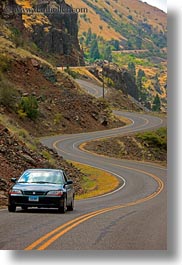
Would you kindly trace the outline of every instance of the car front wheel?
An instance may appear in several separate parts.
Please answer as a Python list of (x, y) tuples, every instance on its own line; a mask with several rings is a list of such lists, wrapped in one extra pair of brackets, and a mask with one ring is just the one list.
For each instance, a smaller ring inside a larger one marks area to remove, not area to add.
[(15, 212), (16, 210), (16, 206), (14, 205), (9, 205), (8, 207), (8, 211), (11, 212)]
[(67, 209), (67, 201), (66, 196), (63, 200), (63, 205), (58, 208), (58, 212), (61, 213), (65, 213)]

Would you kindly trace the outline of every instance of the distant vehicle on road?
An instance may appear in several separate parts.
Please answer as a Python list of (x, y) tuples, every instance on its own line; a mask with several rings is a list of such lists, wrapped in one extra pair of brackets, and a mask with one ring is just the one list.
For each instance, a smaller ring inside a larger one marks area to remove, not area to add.
[(10, 180), (15, 183), (9, 191), (8, 208), (9, 212), (15, 212), (18, 205), (24, 210), (28, 210), (28, 207), (49, 208), (57, 208), (59, 212), (64, 213), (68, 210), (72, 211), (74, 207), (74, 191), (73, 184), (72, 180), (68, 180), (64, 171), (56, 169), (29, 169), (24, 172), (18, 180), (15, 177)]

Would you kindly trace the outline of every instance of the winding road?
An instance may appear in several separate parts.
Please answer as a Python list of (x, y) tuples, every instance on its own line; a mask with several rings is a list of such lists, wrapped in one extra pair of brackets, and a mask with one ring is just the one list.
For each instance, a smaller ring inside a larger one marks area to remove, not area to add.
[[(103, 86), (102, 88), (99, 84), (93, 83), (92, 84), (88, 81), (83, 80), (79, 79), (76, 79), (76, 81), (80, 86), (82, 88), (88, 93), (92, 95), (97, 98), (104, 96), (103, 95)], [(105, 87), (104, 92), (105, 93), (107, 93), (107, 89)]]
[(121, 186), (116, 190), (107, 194), (98, 197), (77, 201), (75, 203), (75, 210), (62, 215), (58, 214), (56, 210), (46, 210), (30, 209), (27, 213), (18, 208), (17, 213), (10, 213), (6, 210), (0, 210), (0, 249), (50, 250), (167, 250), (167, 205), (166, 170), (164, 167), (153, 164), (141, 162), (123, 160), (101, 156), (84, 151), (80, 146), (84, 142), (103, 137), (109, 137), (117, 135), (125, 135), (134, 132), (141, 131), (164, 126), (165, 120), (150, 115), (122, 112), (117, 111), (116, 114), (124, 116), (131, 120), (131, 124), (120, 128), (109, 130), (89, 133), (73, 134), (50, 137), (41, 139), (43, 144), (57, 150), (64, 158), (93, 166), (112, 173), (120, 179)]

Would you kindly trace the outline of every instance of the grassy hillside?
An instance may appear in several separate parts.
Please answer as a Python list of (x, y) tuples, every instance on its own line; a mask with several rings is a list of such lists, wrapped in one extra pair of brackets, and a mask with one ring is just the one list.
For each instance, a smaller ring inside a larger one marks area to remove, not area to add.
[(166, 164), (167, 160), (167, 130), (165, 127), (159, 129), (155, 131), (149, 131), (121, 137), (117, 137), (89, 142), (84, 147), (86, 150), (93, 151), (99, 154), (114, 157), (121, 159), (129, 159), (141, 161), (148, 161), (157, 162), (162, 164)]
[(167, 24), (167, 18), (166, 14), (162, 11), (158, 9), (140, 1), (136, 0), (106, 0), (108, 1), (100, 0), (67, 0), (66, 2), (74, 7), (80, 7), (88, 9), (88, 13), (79, 15), (79, 33), (82, 37), (83, 32), (87, 32), (90, 27), (92, 32), (103, 37), (104, 39), (109, 40), (113, 38), (120, 40), (125, 48), (125, 43), (131, 36), (136, 37), (136, 32), (143, 28), (145, 32), (144, 38), (146, 43), (145, 46), (151, 42), (151, 30), (157, 34), (162, 34), (166, 32)]

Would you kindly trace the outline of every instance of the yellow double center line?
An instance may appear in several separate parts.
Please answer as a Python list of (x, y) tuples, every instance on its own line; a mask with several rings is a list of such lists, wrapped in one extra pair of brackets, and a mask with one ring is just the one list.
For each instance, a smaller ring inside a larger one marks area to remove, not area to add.
[[(153, 174), (137, 169), (130, 167), (129, 167), (117, 165), (115, 166), (135, 171), (139, 173), (145, 174), (154, 179), (157, 183), (158, 184), (158, 188), (151, 194), (143, 198), (138, 199), (138, 200), (119, 205), (114, 206), (88, 213), (69, 221), (53, 230), (41, 237), (37, 240), (27, 247), (26, 246), (25, 250), (44, 250), (46, 249), (58, 239), (68, 232), (82, 223), (94, 217), (107, 212), (132, 206), (142, 203), (154, 198), (155, 197), (160, 194), (164, 187), (164, 183), (163, 182), (160, 178)], [(57, 146), (58, 143), (65, 140), (64, 138), (64, 140), (60, 140), (56, 141), (53, 145), (55, 149), (61, 150)], [(143, 118), (146, 122), (145, 124), (140, 127), (142, 127), (149, 122), (147, 120)], [(113, 129), (113, 131), (115, 130), (117, 129)], [(64, 151), (62, 150), (62, 152), (66, 152)]]
[(89, 213), (85, 214), (70, 221), (60, 226), (41, 237), (30, 245), (24, 249), (27, 250), (44, 250), (47, 248), (58, 239), (68, 232), (82, 223), (92, 218), (101, 214), (115, 210), (132, 206), (142, 203), (154, 198), (155, 197), (162, 191), (164, 187), (164, 183), (163, 182), (160, 178), (153, 174), (140, 170), (122, 166), (124, 168), (134, 170), (140, 173), (144, 173), (149, 176), (153, 178), (158, 184), (158, 187), (156, 191), (155, 191), (151, 194), (143, 198), (138, 199), (138, 200), (119, 205), (114, 206), (106, 208)]

